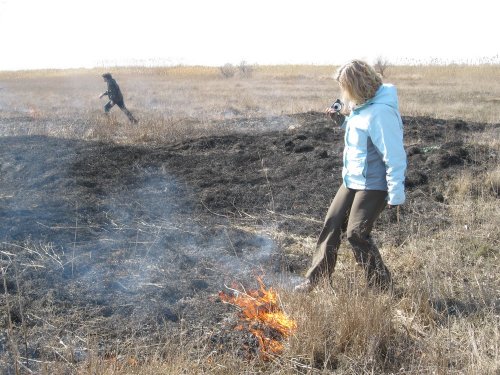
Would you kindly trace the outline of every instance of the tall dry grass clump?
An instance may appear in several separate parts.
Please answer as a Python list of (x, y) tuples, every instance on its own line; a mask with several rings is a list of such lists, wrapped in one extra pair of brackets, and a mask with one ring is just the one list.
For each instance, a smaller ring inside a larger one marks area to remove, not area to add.
[(398, 341), (399, 333), (392, 319), (392, 303), (389, 295), (372, 293), (358, 280), (361, 275), (351, 274), (333, 289), (327, 286), (308, 296), (294, 295), (289, 296), (298, 325), (299, 329), (297, 333), (290, 341), (290, 354), (299, 362), (311, 369), (340, 372), (355, 369), (359, 371), (371, 371), (375, 369), (381, 370), (386, 367), (391, 368), (395, 353), (393, 348)]

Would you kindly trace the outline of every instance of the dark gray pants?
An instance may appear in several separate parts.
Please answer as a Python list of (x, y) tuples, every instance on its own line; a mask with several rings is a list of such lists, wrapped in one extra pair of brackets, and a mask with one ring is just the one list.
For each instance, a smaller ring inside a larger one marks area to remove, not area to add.
[(115, 104), (125, 113), (131, 123), (137, 123), (137, 121), (132, 114), (126, 107), (123, 101), (118, 102), (114, 103), (114, 102), (110, 100), (104, 107), (104, 110), (106, 114), (108, 114), (110, 110)]
[(316, 245), (316, 252), (313, 257), (312, 264), (306, 275), (312, 284), (316, 284), (321, 277), (329, 277), (335, 268), (340, 240), (342, 232), (346, 232), (347, 238), (352, 247), (357, 264), (363, 267), (369, 285), (387, 288), (391, 282), (391, 274), (383, 262), (379, 251), (371, 239), (370, 234), (374, 223), (387, 204), (386, 200), (387, 192), (374, 190), (353, 190), (341, 185), (331, 204), (326, 216), (324, 224)]

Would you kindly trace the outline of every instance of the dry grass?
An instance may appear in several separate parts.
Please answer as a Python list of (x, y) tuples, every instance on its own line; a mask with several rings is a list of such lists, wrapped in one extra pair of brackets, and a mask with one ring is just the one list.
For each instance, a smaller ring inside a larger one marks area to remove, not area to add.
[[(108, 127), (101, 113), (106, 99), (99, 100), (98, 95), (106, 88), (99, 74), (108, 69), (20, 72), (0, 72), (0, 117), (18, 119), (16, 126), (3, 127), (0, 134), (39, 134), (90, 139), (105, 139), (130, 143), (152, 140), (163, 141), (198, 132), (203, 134), (214, 129), (219, 132), (220, 122), (236, 118), (267, 117), (311, 111), (321, 111), (340, 94), (332, 78), (335, 66), (257, 66), (251, 77), (223, 78), (217, 68), (180, 66), (168, 68), (120, 68), (110, 69), (120, 84), (128, 107), (141, 121), (139, 128), (130, 126), (119, 109), (113, 109), (112, 126)], [(448, 119), (452, 118), (491, 123), (500, 123), (500, 113), (497, 109), (500, 101), (500, 83), (492, 78), (500, 75), (500, 66), (495, 65), (478, 66), (401, 66), (389, 67), (386, 72), (386, 81), (396, 84), (399, 90), (401, 111), (404, 115), (422, 115)], [(44, 124), (34, 124), (33, 119)]]
[[(284, 308), (298, 323), (298, 332), (289, 340), (284, 355), (270, 362), (242, 359), (230, 351), (223, 354), (209, 353), (194, 340), (185, 342), (180, 334), (177, 338), (165, 338), (165, 344), (140, 363), (134, 359), (139, 348), (132, 348), (120, 358), (89, 357), (83, 364), (72, 369), (79, 374), (189, 374), (196, 373), (225, 374), (243, 373), (296, 374), (362, 374), (385, 373), (412, 374), (500, 374), (500, 319), (499, 206), (500, 170), (497, 166), (486, 169), (479, 175), (466, 172), (449, 182), (446, 194), (449, 204), (442, 208), (442, 216), (451, 223), (430, 234), (419, 231), (419, 222), (426, 219), (425, 215), (412, 218), (407, 240), (400, 247), (384, 246), (380, 250), (395, 275), (397, 288), (393, 294), (376, 294), (368, 291), (347, 250), (340, 255), (338, 271), (334, 276), (335, 290), (326, 285), (310, 295), (299, 295), (280, 290)], [(101, 107), (105, 104), (97, 98), (104, 89), (100, 70), (85, 70), (0, 73), (0, 135), (34, 134), (131, 143), (174, 140), (228, 130), (224, 122), (236, 118), (265, 117), (309, 111), (322, 111), (339, 93), (331, 77), (336, 67), (324, 66), (267, 66), (255, 67), (252, 77), (223, 79), (216, 68), (179, 66), (170, 68), (117, 68), (111, 70), (124, 91), (127, 106), (141, 121), (137, 127), (128, 124), (124, 115), (115, 108), (110, 120), (103, 119)], [(500, 66), (422, 66), (388, 67), (385, 80), (395, 83), (399, 90), (402, 114), (491, 123), (500, 123), (500, 82)], [(492, 158), (498, 162), (499, 135), (492, 132), (475, 143), (498, 150)], [(313, 240), (304, 237), (302, 251), (312, 252)], [(43, 374), (63, 373), (52, 365), (44, 369)]]

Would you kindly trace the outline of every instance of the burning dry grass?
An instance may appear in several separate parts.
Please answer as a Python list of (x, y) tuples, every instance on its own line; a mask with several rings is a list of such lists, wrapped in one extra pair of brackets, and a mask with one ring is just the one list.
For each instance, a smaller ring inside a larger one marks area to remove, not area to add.
[(231, 288), (233, 294), (228, 294), (223, 291), (219, 292), (219, 297), (224, 301), (240, 308), (241, 310), (240, 315), (242, 319), (242, 324), (238, 324), (234, 329), (243, 330), (247, 330), (257, 338), (259, 345), (259, 354), (262, 359), (268, 360), (275, 356), (283, 353), (284, 347), (281, 341), (287, 338), (294, 333), (297, 327), (296, 321), (292, 319), (284, 312), (279, 300), (279, 296), (272, 287), (267, 289), (261, 278), (258, 278), (259, 285), (259, 289), (247, 291)]

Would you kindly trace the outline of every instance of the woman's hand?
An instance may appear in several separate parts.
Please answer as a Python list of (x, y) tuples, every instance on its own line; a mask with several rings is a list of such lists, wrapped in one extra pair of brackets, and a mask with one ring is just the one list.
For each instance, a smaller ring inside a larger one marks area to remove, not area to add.
[(336, 125), (341, 126), (344, 121), (345, 117), (341, 112), (337, 111), (330, 107), (329, 107), (325, 109), (325, 114), (332, 120), (333, 120)]
[(339, 114), (339, 112), (334, 110), (333, 108), (329, 107), (328, 106), (325, 110), (325, 113), (331, 117), (335, 115)]

